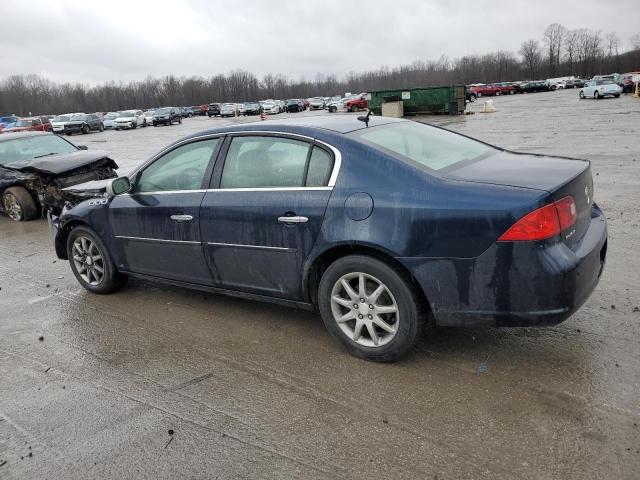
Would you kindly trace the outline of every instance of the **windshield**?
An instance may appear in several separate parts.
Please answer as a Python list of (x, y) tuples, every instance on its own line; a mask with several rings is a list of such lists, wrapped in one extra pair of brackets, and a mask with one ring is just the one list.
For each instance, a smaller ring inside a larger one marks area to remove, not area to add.
[(493, 147), (446, 130), (414, 122), (407, 121), (355, 131), (351, 135), (384, 152), (404, 159), (408, 159), (432, 170), (440, 170), (463, 161), (476, 159), (490, 154), (496, 151)]
[(133, 111), (125, 111), (121, 113), (120, 116), (126, 118), (130, 118), (135, 116), (135, 112)]
[(63, 139), (55, 135), (43, 135), (3, 141), (0, 141), (0, 165), (4, 166), (10, 163), (31, 160), (31, 159), (52, 154), (62, 154), (71, 153), (77, 151), (76, 147)]
[(599, 80), (595, 83), (598, 85), (606, 85), (613, 84), (615, 83), (611, 80), (608, 79), (604, 80)]
[(55, 117), (54, 116), (53, 122), (66, 122), (70, 121), (71, 116), (69, 115), (59, 115)]
[(106, 115), (105, 115), (104, 119), (107, 120), (112, 120), (118, 117), (120, 114), (116, 112), (111, 112)]
[(86, 115), (84, 114), (76, 114), (71, 117), (71, 121), (83, 121), (86, 119)]
[(155, 111), (156, 116), (157, 115), (169, 114), (171, 110), (170, 108), (161, 108)]
[(32, 120), (28, 120), (20, 119), (22, 120), (18, 120), (15, 124), (16, 127), (26, 127), (34, 125)]

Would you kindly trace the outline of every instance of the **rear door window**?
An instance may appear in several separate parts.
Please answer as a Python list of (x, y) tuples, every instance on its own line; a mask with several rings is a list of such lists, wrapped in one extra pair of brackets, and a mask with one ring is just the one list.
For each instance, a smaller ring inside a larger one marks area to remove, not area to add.
[(305, 172), (310, 146), (307, 142), (293, 139), (269, 136), (244, 136), (233, 138), (226, 157), (221, 180), (220, 188), (300, 187), (304, 186)]

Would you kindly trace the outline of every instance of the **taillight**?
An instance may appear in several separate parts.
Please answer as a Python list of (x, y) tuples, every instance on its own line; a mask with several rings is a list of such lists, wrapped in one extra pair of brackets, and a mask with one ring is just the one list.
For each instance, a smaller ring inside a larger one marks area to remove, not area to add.
[(546, 205), (531, 212), (520, 219), (506, 231), (503, 235), (499, 237), (498, 241), (532, 241), (548, 239), (560, 234), (560, 232), (572, 226), (576, 221), (577, 212), (575, 202), (571, 196), (567, 196), (556, 202)]

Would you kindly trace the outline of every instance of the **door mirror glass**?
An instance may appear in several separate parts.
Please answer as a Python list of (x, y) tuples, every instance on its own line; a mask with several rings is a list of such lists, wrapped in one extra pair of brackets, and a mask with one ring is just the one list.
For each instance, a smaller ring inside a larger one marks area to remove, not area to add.
[(80, 150), (88, 150), (88, 146), (86, 145), (79, 145), (76, 147)]
[(119, 195), (126, 192), (130, 190), (131, 186), (131, 183), (128, 177), (120, 177), (113, 180), (109, 185), (108, 189), (109, 193), (115, 195)]

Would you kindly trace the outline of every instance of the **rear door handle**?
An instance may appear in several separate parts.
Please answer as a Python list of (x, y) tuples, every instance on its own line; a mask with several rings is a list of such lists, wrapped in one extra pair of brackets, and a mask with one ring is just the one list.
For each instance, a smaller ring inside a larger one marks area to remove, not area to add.
[(178, 222), (188, 222), (193, 220), (193, 216), (192, 215), (180, 214), (175, 214), (170, 216), (171, 220)]
[(280, 216), (282, 217), (278, 217), (278, 221), (284, 223), (288, 223), (295, 224), (304, 223), (308, 222), (308, 218), (303, 216)]

